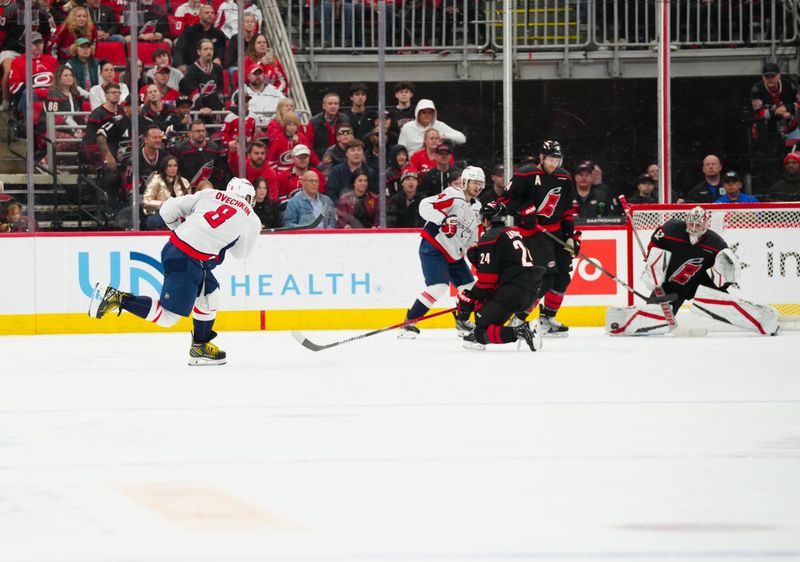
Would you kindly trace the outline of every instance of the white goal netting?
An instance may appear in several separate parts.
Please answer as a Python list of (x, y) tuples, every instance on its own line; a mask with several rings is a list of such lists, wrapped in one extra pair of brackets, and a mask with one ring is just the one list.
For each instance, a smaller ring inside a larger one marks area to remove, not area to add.
[[(710, 228), (722, 236), (741, 261), (742, 268), (737, 295), (745, 299), (774, 306), (781, 313), (782, 323), (800, 323), (800, 203), (773, 203), (769, 204), (735, 205), (703, 205), (711, 214)], [(695, 205), (649, 206), (635, 206), (632, 210), (632, 225), (645, 245), (656, 228), (671, 218), (685, 219), (687, 212)], [(636, 259), (640, 252), (634, 239), (628, 242), (633, 245), (633, 279), (637, 281), (643, 268), (641, 259)]]

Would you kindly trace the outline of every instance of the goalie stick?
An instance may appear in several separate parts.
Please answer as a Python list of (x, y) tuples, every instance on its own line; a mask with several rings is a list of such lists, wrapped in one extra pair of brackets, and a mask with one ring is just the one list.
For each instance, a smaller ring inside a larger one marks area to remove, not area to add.
[[(635, 290), (622, 280), (607, 270), (597, 262), (579, 251), (575, 255), (586, 261), (607, 276), (616, 282), (626, 290), (642, 299), (649, 304), (663, 304), (668, 307), (665, 303), (669, 303), (677, 298), (677, 295), (673, 293), (666, 294), (662, 293), (661, 295), (647, 296)], [(566, 249), (567, 244), (553, 234), (537, 225), (537, 229)]]
[(453, 312), (457, 309), (455, 307), (446, 310), (434, 313), (415, 319), (406, 321), (387, 327), (365, 333), (325, 345), (316, 344), (307, 339), (300, 331), (292, 331), (291, 333), (293, 338), (304, 347), (316, 352), (338, 346), (343, 344), (362, 339), (398, 328), (424, 320)]
[(310, 223), (306, 225), (290, 226), (271, 228), (263, 229), (260, 233), (267, 233), (288, 232), (292, 231), (301, 230), (313, 229), (323, 222), (324, 217), (321, 213)]
[[(618, 199), (623, 208), (627, 221), (642, 254), (644, 260), (647, 261), (647, 253), (638, 233), (634, 227), (633, 220), (629, 204), (628, 204), (624, 195), (620, 195)], [(677, 323), (671, 307), (666, 301), (659, 301), (666, 320), (671, 329), (677, 328)], [(657, 284), (654, 290), (655, 297), (664, 296), (664, 288)]]

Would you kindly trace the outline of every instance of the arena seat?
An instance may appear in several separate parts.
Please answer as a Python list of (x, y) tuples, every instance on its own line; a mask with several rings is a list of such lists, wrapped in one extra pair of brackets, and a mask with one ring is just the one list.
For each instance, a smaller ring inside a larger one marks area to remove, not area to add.
[(119, 66), (124, 67), (126, 64), (126, 54), (124, 44), (120, 42), (96, 42), (95, 58), (99, 60), (107, 60), (115, 66)]
[(137, 52), (144, 66), (152, 66), (156, 63), (153, 58), (153, 53), (160, 48), (164, 48), (169, 52), (171, 48), (170, 44), (165, 42), (158, 42), (154, 43), (144, 42), (139, 42)]

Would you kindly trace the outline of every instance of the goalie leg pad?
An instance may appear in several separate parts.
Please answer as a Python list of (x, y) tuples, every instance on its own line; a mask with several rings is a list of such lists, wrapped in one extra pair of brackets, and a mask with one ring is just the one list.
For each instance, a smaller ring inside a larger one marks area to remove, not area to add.
[(776, 335), (778, 331), (779, 312), (770, 306), (758, 304), (736, 298), (729, 294), (700, 285), (697, 290), (692, 301), (691, 311), (699, 315), (710, 318), (729, 324), (763, 335)]
[(658, 305), (646, 305), (637, 307), (607, 307), (605, 331), (612, 336), (642, 336), (667, 334), (672, 330), (665, 316), (663, 309)]
[(193, 319), (201, 321), (210, 321), (215, 319), (217, 310), (220, 302), (220, 295), (221, 291), (215, 290), (209, 294), (203, 294), (196, 298), (193, 308)]

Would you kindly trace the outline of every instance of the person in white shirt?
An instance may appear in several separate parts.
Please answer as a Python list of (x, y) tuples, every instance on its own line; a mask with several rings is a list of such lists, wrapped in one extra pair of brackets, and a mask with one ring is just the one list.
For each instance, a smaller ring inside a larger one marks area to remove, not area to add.
[[(101, 84), (92, 87), (89, 91), (89, 100), (92, 111), (106, 102), (105, 92), (102, 87), (109, 82), (118, 83), (115, 79), (116, 71), (114, 65), (109, 62), (104, 62), (100, 69), (100, 74)], [(124, 83), (120, 83), (120, 99), (127, 99), (129, 92), (128, 86)]]
[(98, 319), (111, 312), (126, 311), (163, 327), (173, 326), (183, 317), (193, 316), (193, 329), (189, 365), (218, 365), (226, 363), (226, 353), (210, 342), (217, 334), (212, 329), (220, 301), (219, 284), (212, 271), (224, 258), (227, 250), (239, 259), (246, 259), (251, 253), (261, 229), (261, 222), (254, 211), (255, 189), (247, 179), (232, 178), (224, 191), (208, 190), (169, 199), (162, 204), (159, 212), (166, 225), (172, 232), (161, 253), (161, 261), (164, 271), (164, 282), (159, 300), (120, 291), (114, 287), (96, 284), (90, 303), (89, 315)]
[(405, 146), (410, 155), (423, 147), (425, 131), (430, 128), (435, 128), (439, 133), (442, 140), (448, 139), (458, 146), (467, 142), (466, 136), (461, 132), (451, 127), (438, 119), (437, 111), (433, 101), (428, 99), (420, 99), (415, 108), (415, 120), (407, 123), (401, 128), (398, 144)]
[[(238, 32), (238, 8), (236, 0), (226, 0), (221, 3), (217, 9), (217, 16), (214, 25), (224, 33), (228, 39), (229, 39)], [(244, 0), (244, 14), (251, 13), (256, 17), (259, 29), (261, 26), (263, 17), (260, 8), (251, 0)]]

